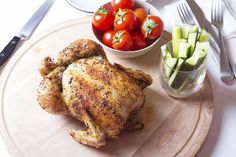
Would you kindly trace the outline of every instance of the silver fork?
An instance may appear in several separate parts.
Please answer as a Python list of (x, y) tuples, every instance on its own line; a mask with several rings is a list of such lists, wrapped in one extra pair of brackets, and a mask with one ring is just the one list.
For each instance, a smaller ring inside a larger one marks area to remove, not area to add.
[(181, 3), (177, 6), (177, 10), (181, 20), (184, 24), (189, 24), (194, 25), (195, 23), (194, 18), (192, 14), (188, 8), (186, 3)]
[(220, 48), (220, 70), (222, 83), (223, 82), (227, 84), (231, 82), (234, 78), (234, 75), (230, 66), (230, 65), (227, 54), (225, 50), (224, 43), (224, 39), (222, 35), (223, 21), (223, 14), (224, 8), (222, 4), (221, 0), (212, 0), (211, 13), (211, 21), (214, 26), (218, 29), (219, 35), (219, 43), (218, 41)]
[[(190, 24), (192, 25), (196, 24), (196, 22), (193, 14), (185, 2), (180, 3), (177, 7), (177, 10), (179, 15), (182, 22), (182, 23), (186, 24)], [(212, 37), (210, 37), (210, 45), (211, 49), (210, 52), (212, 56), (218, 67), (220, 67), (219, 60), (219, 47), (217, 43), (216, 43)]]

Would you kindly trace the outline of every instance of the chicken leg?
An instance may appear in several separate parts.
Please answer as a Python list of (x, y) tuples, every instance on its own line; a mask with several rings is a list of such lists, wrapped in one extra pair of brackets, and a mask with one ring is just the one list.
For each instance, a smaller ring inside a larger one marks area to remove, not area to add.
[(78, 119), (83, 119), (84, 124), (89, 128), (85, 131), (86, 130), (72, 130), (70, 131), (70, 135), (78, 142), (84, 144), (98, 148), (106, 144), (106, 136), (104, 132), (101, 127), (95, 124), (95, 123), (86, 111), (82, 111), (81, 116), (83, 117)]
[(138, 114), (139, 110), (137, 109), (131, 112), (129, 117), (126, 123), (125, 122), (125, 126), (124, 129), (127, 130), (132, 131), (136, 130), (143, 129), (144, 125), (142, 121), (138, 116)]
[(46, 76), (40, 84), (38, 90), (37, 99), (41, 107), (48, 112), (53, 114), (64, 115), (68, 114), (68, 110), (66, 105), (63, 100), (61, 96), (62, 90), (61, 86), (62, 82), (62, 74), (65, 69), (65, 67), (61, 66), (59, 66)]
[(151, 83), (152, 85), (152, 79), (150, 75), (146, 74), (143, 72), (139, 70), (134, 70), (130, 68), (127, 68), (119, 64), (115, 63), (114, 65), (118, 68), (126, 72), (129, 76), (133, 78), (137, 84), (142, 88), (140, 89), (143, 89), (150, 85)]
[(58, 66), (68, 66), (68, 65), (76, 60), (93, 56), (102, 56), (103, 58), (107, 58), (103, 49), (100, 45), (89, 39), (81, 39), (72, 43), (67, 47), (62, 50), (55, 59), (55, 61), (51, 58), (50, 57), (46, 57), (41, 63), (39, 71), (40, 71), (41, 76), (45, 76), (51, 72)]

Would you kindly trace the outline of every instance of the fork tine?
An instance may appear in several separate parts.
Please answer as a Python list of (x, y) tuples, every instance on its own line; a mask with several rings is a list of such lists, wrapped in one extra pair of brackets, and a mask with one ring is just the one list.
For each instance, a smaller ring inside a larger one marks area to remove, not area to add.
[(178, 9), (180, 13), (179, 15), (182, 17), (181, 19), (183, 23), (188, 23), (188, 19), (186, 17), (184, 12), (183, 11), (181, 6), (183, 5), (181, 4), (179, 4), (178, 7)]
[(188, 8), (186, 3), (183, 3), (183, 7), (184, 9), (187, 13), (187, 14), (189, 21), (190, 24), (194, 24), (194, 22), (193, 18), (194, 18), (189, 9)]
[(213, 24), (213, 15), (214, 17), (213, 12), (213, 0), (211, 0), (211, 21)]
[(183, 15), (180, 9), (180, 5), (178, 5), (177, 8), (178, 13), (182, 22), (185, 23), (187, 23), (183, 16)]
[(217, 14), (216, 9), (217, 11), (216, 7), (217, 9), (216, 0), (213, 0), (213, 21), (216, 21), (217, 19)]
[(211, 13), (211, 21), (214, 25), (216, 20), (217, 21), (218, 21), (217, 18), (217, 4), (216, 0), (212, 0), (212, 4)]
[(224, 11), (224, 7), (221, 1), (219, 1), (220, 13), (220, 21), (224, 22), (223, 21)]
[(220, 21), (220, 14), (221, 16), (220, 11), (220, 3), (219, 5), (220, 1), (218, 0), (216, 0), (216, 11), (217, 17), (216, 15), (217, 21)]
[(193, 24), (191, 25), (195, 24), (194, 17), (188, 7), (186, 3), (184, 2), (182, 3), (181, 3), (177, 6), (177, 10), (181, 20), (184, 24)]
[(221, 21), (223, 22), (224, 17), (224, 13), (225, 5), (222, 4), (221, 6), (222, 8)]
[(214, 20), (217, 21), (218, 21), (217, 16), (218, 18), (217, 7), (217, 1), (216, 0), (212, 0), (214, 1)]
[(222, 14), (223, 16), (222, 8), (222, 4), (220, 0), (217, 0), (218, 4), (217, 2), (218, 6), (218, 19), (221, 23), (222, 21)]
[(213, 18), (215, 18), (212, 20), (217, 21), (218, 21), (218, 17), (217, 19), (218, 15), (217, 8), (218, 10), (217, 5), (217, 1), (216, 0), (212, 0), (214, 1), (214, 14)]
[(186, 18), (188, 22), (186, 23), (189, 23), (190, 22), (187, 11), (185, 9), (182, 3), (180, 6), (180, 7), (185, 16), (185, 18)]

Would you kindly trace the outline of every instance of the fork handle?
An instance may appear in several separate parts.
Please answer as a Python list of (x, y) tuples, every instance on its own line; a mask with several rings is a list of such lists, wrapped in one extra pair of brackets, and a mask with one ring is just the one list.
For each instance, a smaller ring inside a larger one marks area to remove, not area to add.
[(221, 42), (220, 47), (220, 70), (222, 83), (223, 82), (227, 84), (230, 81), (234, 79), (234, 75), (230, 66), (227, 54), (225, 49), (224, 42), (224, 36), (223, 38), (221, 29), (217, 29), (219, 30), (219, 34), (220, 44)]

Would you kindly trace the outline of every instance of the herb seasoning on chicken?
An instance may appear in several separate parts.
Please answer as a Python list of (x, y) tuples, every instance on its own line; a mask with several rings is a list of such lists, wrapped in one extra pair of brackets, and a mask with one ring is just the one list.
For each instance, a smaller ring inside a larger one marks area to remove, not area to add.
[(148, 75), (139, 70), (134, 70), (117, 64), (111, 65), (106, 57), (104, 50), (100, 45), (89, 39), (82, 39), (74, 42), (60, 52), (54, 61), (50, 57), (46, 57), (42, 62), (40, 69), (40, 73), (43, 78), (39, 86), (37, 98), (40, 105), (44, 110), (53, 114), (65, 115), (69, 115), (83, 122), (88, 129), (86, 130), (71, 130), (70, 133), (75, 140), (81, 143), (95, 147), (99, 147), (106, 144), (106, 139), (111, 138), (118, 139), (120, 133), (125, 130), (133, 130), (142, 128), (143, 126), (142, 122), (138, 122), (135, 117), (138, 110), (144, 105), (145, 97), (142, 90), (152, 83), (152, 78)]

